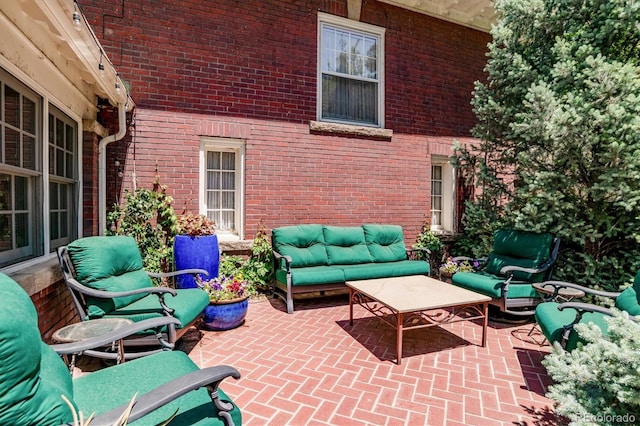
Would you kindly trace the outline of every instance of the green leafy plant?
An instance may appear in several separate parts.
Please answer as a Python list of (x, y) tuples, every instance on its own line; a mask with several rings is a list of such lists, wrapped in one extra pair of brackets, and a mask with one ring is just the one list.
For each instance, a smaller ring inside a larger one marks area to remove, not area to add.
[(491, 231), (499, 227), (552, 233), (563, 240), (554, 278), (570, 281), (593, 282), (603, 289), (615, 291), (628, 282), (640, 266), (640, 56), (640, 3), (628, 0), (602, 2), (593, 0), (504, 0), (495, 3), (499, 18), (491, 32), (485, 82), (476, 82), (472, 104), (478, 123), (472, 132), (479, 142), (455, 147), (455, 165), (478, 191), (463, 219), (465, 238), (460, 240), (469, 246), (491, 235)]
[(184, 213), (177, 217), (176, 230), (175, 234), (194, 236), (214, 235), (215, 233), (215, 223), (216, 222), (204, 215)]
[(133, 191), (125, 190), (125, 199), (124, 206), (114, 205), (113, 209), (107, 216), (107, 220), (111, 225), (105, 235), (129, 235), (135, 239), (142, 255), (144, 268), (151, 272), (167, 272), (172, 269), (173, 259), (173, 241), (176, 227), (177, 217), (172, 206), (173, 198), (166, 194), (167, 186), (159, 184), (159, 178), (155, 179), (152, 189), (138, 188)]
[(632, 320), (627, 313), (617, 311), (614, 316), (606, 319), (608, 323), (608, 335), (604, 336), (600, 329), (593, 324), (579, 324), (574, 327), (585, 343), (570, 352), (566, 352), (556, 343), (553, 351), (542, 362), (555, 383), (549, 389), (547, 396), (555, 401), (557, 413), (569, 419), (571, 425), (597, 425), (636, 424), (640, 419), (640, 324)]
[(416, 241), (412, 246), (413, 249), (429, 249), (430, 254), (423, 252), (418, 252), (416, 256), (419, 259), (428, 259), (432, 273), (436, 273), (439, 264), (441, 263), (444, 251), (444, 245), (440, 238), (430, 229), (430, 224), (428, 220), (425, 220), (421, 228), (420, 232), (416, 237)]
[(260, 291), (265, 292), (270, 288), (273, 277), (273, 253), (268, 234), (262, 222), (260, 222), (258, 230), (253, 240), (250, 255), (245, 259), (239, 256), (235, 256), (223, 255), (220, 264), (220, 274), (231, 275), (241, 274), (249, 283), (247, 291), (250, 295), (254, 296)]

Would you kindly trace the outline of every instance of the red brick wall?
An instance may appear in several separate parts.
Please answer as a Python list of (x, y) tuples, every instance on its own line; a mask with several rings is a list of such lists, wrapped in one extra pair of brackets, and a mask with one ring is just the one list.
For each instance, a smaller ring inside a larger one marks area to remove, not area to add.
[[(107, 2), (88, 0), (80, 2), (107, 52), (125, 80), (131, 83), (131, 93), (137, 105), (135, 137), (110, 146), (109, 156), (124, 163), (124, 181), (108, 184), (114, 188), (130, 188), (134, 167), (139, 186), (149, 187), (157, 171), (175, 199), (176, 209), (197, 209), (198, 189), (198, 153), (200, 136), (238, 137), (246, 140), (246, 237), (252, 237), (261, 218), (267, 228), (302, 222), (357, 224), (365, 222), (383, 222), (403, 224), (408, 240), (413, 239), (429, 209), (429, 170), (431, 154), (448, 155), (453, 140), (468, 137), (474, 120), (470, 105), (473, 82), (482, 78), (489, 35), (379, 2), (364, 0), (361, 21), (386, 28), (386, 127), (395, 131), (390, 141), (310, 133), (308, 123), (315, 119), (316, 97), (317, 11), (346, 16), (346, 1), (204, 1), (124, 1), (124, 8)], [(117, 180), (108, 163), (110, 176)]]
[(38, 315), (38, 326), (44, 341), (51, 342), (51, 336), (55, 330), (69, 324), (80, 320), (64, 281), (58, 281), (39, 292), (31, 296), (31, 298), (36, 308)]

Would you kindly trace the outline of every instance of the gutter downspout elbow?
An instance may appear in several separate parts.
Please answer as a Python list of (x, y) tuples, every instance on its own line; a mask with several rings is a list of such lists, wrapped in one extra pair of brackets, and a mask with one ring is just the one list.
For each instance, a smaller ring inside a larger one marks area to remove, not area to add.
[(99, 141), (98, 148), (98, 213), (99, 225), (98, 234), (103, 236), (106, 228), (106, 149), (108, 144), (121, 140), (126, 134), (126, 106), (122, 104), (118, 104), (118, 132), (115, 134), (107, 136)]

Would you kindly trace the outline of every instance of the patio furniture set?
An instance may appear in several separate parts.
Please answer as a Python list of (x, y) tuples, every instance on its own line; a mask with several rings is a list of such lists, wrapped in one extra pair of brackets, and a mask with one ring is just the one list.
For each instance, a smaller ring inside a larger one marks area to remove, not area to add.
[[(0, 423), (15, 424), (15, 418), (23, 418), (27, 424), (72, 422), (70, 411), (59, 396), (66, 395), (74, 409), (97, 414), (97, 424), (111, 422), (125, 411), (127, 404), (138, 393), (129, 421), (141, 418), (156, 423), (174, 416), (183, 424), (204, 420), (209, 424), (241, 424), (241, 411), (218, 386), (227, 377), (240, 378), (240, 373), (232, 367), (222, 366), (200, 369), (181, 351), (171, 351), (185, 331), (198, 320), (208, 302), (208, 296), (201, 290), (154, 287), (143, 267), (140, 253), (131, 237), (84, 237), (60, 249), (58, 254), (66, 282), (82, 321), (58, 331), (55, 338), (66, 343), (50, 346), (42, 342), (37, 326), (37, 314), (26, 292), (8, 276), (0, 274), (0, 291), (7, 308), (0, 311), (0, 353), (3, 357), (0, 377), (12, 390), (0, 395)], [(574, 323), (591, 321), (606, 329), (604, 318), (611, 311), (567, 300), (588, 293), (614, 297), (617, 308), (639, 316), (640, 272), (633, 286), (621, 293), (599, 292), (573, 284), (549, 280), (558, 254), (559, 241), (550, 235), (502, 229), (495, 233), (493, 249), (477, 271), (454, 273), (451, 285), (429, 277), (429, 263), (425, 260), (417, 260), (415, 251), (406, 250), (401, 226), (371, 224), (358, 227), (305, 225), (277, 228), (272, 231), (275, 267), (274, 294), (284, 298), (288, 313), (293, 313), (294, 294), (340, 288), (349, 290), (349, 321), (353, 326), (354, 306), (358, 305), (396, 329), (396, 364), (402, 364), (403, 331), (462, 321), (482, 321), (481, 346), (485, 347), (489, 304), (499, 306), (504, 312), (534, 316), (548, 342), (561, 342), (569, 351), (578, 345), (577, 335), (572, 330)], [(71, 356), (71, 369), (78, 353), (126, 362), (73, 380), (69, 374), (69, 367), (58, 355)], [(201, 270), (186, 270), (163, 275), (198, 274)]]

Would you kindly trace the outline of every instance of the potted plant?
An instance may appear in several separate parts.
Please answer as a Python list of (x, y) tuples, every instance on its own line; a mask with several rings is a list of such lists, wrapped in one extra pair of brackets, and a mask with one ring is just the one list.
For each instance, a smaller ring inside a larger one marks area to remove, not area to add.
[(249, 287), (249, 282), (242, 277), (241, 273), (236, 275), (223, 275), (205, 280), (198, 276), (196, 279), (197, 285), (205, 290), (209, 296), (210, 304), (205, 309), (203, 317), (203, 321), (206, 328), (210, 330), (219, 331), (235, 328), (243, 323), (248, 309)]
[[(176, 227), (176, 235), (174, 241), (174, 261), (176, 270), (191, 269), (197, 268), (206, 270), (209, 274), (209, 278), (214, 278), (218, 276), (220, 253), (217, 235), (215, 235), (215, 222), (204, 215), (186, 213), (178, 216)], [(175, 285), (179, 288), (195, 288), (198, 286), (192, 275), (186, 274), (177, 277)]]
[(475, 260), (473, 265), (466, 260), (460, 262), (456, 261), (451, 257), (448, 257), (445, 263), (441, 264), (439, 268), (439, 273), (441, 278), (449, 279), (457, 272), (470, 272), (474, 271), (477, 266), (478, 268), (478, 262)]

